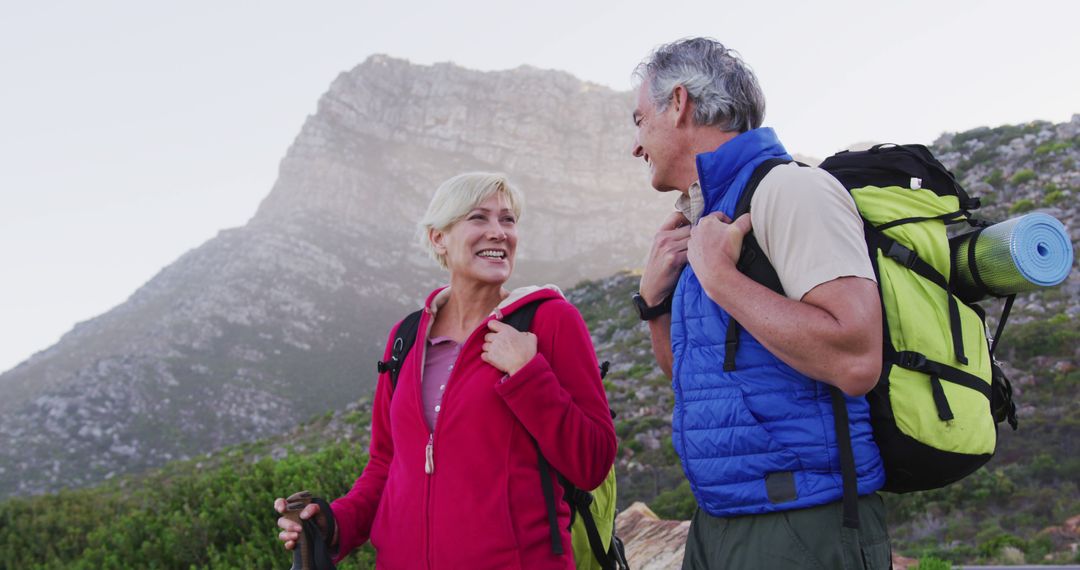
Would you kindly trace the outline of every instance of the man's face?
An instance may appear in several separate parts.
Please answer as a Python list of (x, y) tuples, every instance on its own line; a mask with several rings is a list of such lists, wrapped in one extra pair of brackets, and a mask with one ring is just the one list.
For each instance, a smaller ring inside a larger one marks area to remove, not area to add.
[(674, 137), (676, 133), (674, 127), (673, 106), (669, 105), (663, 113), (658, 113), (649, 92), (648, 81), (644, 81), (638, 90), (637, 105), (633, 113), (633, 119), (637, 129), (632, 152), (633, 156), (644, 159), (650, 168), (651, 184), (656, 190), (662, 191), (679, 190), (673, 176), (674, 165), (677, 152)]

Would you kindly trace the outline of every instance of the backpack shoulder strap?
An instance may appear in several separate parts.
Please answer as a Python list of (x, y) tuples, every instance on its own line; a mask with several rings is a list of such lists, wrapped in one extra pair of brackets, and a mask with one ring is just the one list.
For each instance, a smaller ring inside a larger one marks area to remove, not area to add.
[(753, 196), (761, 182), (775, 167), (793, 162), (785, 159), (773, 158), (764, 161), (756, 167), (750, 178), (746, 184), (742, 195), (737, 203), (733, 218), (737, 218), (741, 215), (750, 211), (750, 205)]
[[(754, 236), (753, 229), (744, 239), (737, 266), (740, 271), (755, 281), (764, 285), (774, 291), (783, 294), (783, 290), (775, 271)], [(736, 205), (733, 219), (750, 212), (752, 199), (758, 187), (764, 178), (776, 167), (791, 162), (787, 160), (774, 158), (762, 162), (754, 171)], [(802, 166), (808, 166), (801, 163), (796, 163)]]
[[(581, 515), (591, 551), (603, 570), (626, 568), (625, 563), (619, 567), (620, 553), (613, 540), (611, 551), (605, 551), (596, 523), (588, 509), (594, 497), (589, 492), (579, 489), (554, 470), (543, 455), (536, 440), (534, 439), (541, 482), (541, 488), (544, 498), (548, 519), (552, 552), (557, 555), (561, 555), (565, 552), (561, 539), (554, 496), (554, 473), (564, 490), (564, 499), (570, 507), (571, 525), (576, 515)], [(543, 300), (524, 305), (506, 317), (503, 321), (521, 332), (529, 331), (537, 309)], [(610, 363), (605, 361), (599, 365), (601, 380), (607, 374)], [(612, 419), (616, 413), (611, 410)]]
[(401, 322), (394, 336), (390, 361), (379, 361), (377, 367), (379, 373), (389, 372), (391, 381), (391, 395), (395, 389), (402, 364), (414, 344), (417, 335), (419, 323), (423, 311), (421, 309), (407, 315)]
[[(564, 490), (564, 498), (570, 506), (572, 520), (575, 514), (582, 514), (591, 548), (602, 568), (608, 569), (611, 563), (603, 547), (596, 525), (587, 507), (592, 500), (592, 495), (575, 487), (560, 475), (556, 474)], [(534, 445), (537, 451), (538, 466), (540, 474), (542, 492), (544, 497), (549, 525), (552, 553), (561, 555), (565, 552), (558, 527), (554, 493), (553, 470), (540, 450), (538, 443), (534, 439)], [(529, 331), (537, 309), (542, 300), (524, 305), (506, 317), (503, 321), (521, 332)], [(606, 374), (608, 362), (601, 366), (601, 375)]]
[[(858, 529), (860, 524), (857, 503), (857, 481), (851, 444), (847, 407), (842, 393), (837, 388), (829, 386), (833, 408), (834, 422), (839, 447), (843, 492), (842, 502), (843, 510), (843, 526)], [(774, 269), (751, 231), (745, 238), (737, 267), (744, 274), (780, 294), (784, 294), (783, 288)], [(749, 212), (752, 198), (759, 184), (774, 167), (790, 161), (770, 158), (756, 168), (737, 204), (734, 218)], [(727, 330), (724, 371), (735, 370), (735, 354), (737, 350), (740, 327), (737, 321), (731, 319)], [(801, 163), (796, 163), (803, 167), (808, 165)]]
[[(561, 555), (565, 552), (562, 543), (557, 521), (554, 497), (554, 488), (551, 467), (542, 453), (537, 442), (533, 439), (534, 447), (536, 448), (542, 491), (546, 507), (550, 533), (551, 549), (554, 554)], [(503, 322), (522, 332), (527, 332), (531, 327), (537, 308), (542, 301), (535, 301), (520, 307), (505, 318)]]
[(527, 332), (531, 328), (531, 324), (535, 316), (536, 311), (538, 307), (545, 300), (537, 300), (526, 304), (520, 307), (501, 321), (510, 325), (520, 332)]
[[(774, 269), (755, 238), (753, 230), (744, 237), (739, 259), (736, 265), (740, 271), (755, 281), (782, 295), (783, 287)], [(792, 162), (784, 159), (775, 158), (766, 160), (756, 167), (745, 187), (734, 212), (733, 219), (750, 212), (752, 198), (763, 179), (776, 167)], [(735, 359), (738, 348), (741, 326), (732, 318), (726, 332), (724, 370), (730, 372), (736, 369)], [(806, 165), (799, 163), (801, 167)]]

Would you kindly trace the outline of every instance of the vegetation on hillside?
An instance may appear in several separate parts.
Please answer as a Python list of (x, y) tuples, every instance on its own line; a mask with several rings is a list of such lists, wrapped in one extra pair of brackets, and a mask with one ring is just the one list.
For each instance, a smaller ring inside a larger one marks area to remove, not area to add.
[[(296, 441), (263, 442), (232, 447), (202, 458), (168, 464), (166, 468), (138, 477), (128, 477), (96, 487), (40, 496), (9, 499), (0, 505), (0, 559), (4, 568), (37, 569), (183, 569), (192, 568), (225, 569), (283, 568), (291, 564), (291, 554), (283, 550), (277, 538), (276, 513), (272, 507), (273, 499), (305, 488), (322, 497), (337, 497), (347, 491), (366, 463), (366, 455), (347, 439), (330, 443), (313, 452), (299, 452), (306, 444)], [(374, 552), (368, 546), (337, 567), (342, 570), (373, 569)], [(299, 432), (313, 436), (326, 428), (330, 418), (325, 415), (304, 426)], [(364, 430), (369, 420), (366, 413), (351, 413), (347, 423), (354, 430)]]

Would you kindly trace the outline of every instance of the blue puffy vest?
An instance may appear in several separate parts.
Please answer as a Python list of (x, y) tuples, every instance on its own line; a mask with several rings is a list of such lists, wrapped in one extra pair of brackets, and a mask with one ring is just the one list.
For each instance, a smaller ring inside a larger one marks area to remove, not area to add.
[[(673, 386), (676, 399), (673, 416), (673, 443), (699, 506), (711, 515), (724, 517), (805, 508), (841, 500), (842, 482), (829, 387), (800, 373), (776, 358), (745, 330), (741, 332), (735, 372), (723, 372), (728, 313), (707, 297), (691, 267), (687, 264), (677, 284), (672, 311)], [(730, 217), (745, 186), (756, 166), (769, 158), (790, 158), (771, 128), (760, 128), (740, 134), (713, 152), (697, 155), (697, 166), (706, 214), (721, 211)], [(873, 441), (868, 405), (864, 397), (846, 398), (860, 496), (878, 490), (884, 482), (884, 471), (878, 450)]]

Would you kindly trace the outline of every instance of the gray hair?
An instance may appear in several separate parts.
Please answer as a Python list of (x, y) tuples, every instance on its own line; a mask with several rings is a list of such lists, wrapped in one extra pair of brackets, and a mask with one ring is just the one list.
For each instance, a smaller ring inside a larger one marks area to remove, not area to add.
[(690, 38), (676, 41), (659, 47), (634, 70), (634, 77), (638, 85), (647, 82), (652, 100), (658, 112), (665, 111), (676, 86), (683, 85), (694, 104), (693, 122), (698, 125), (718, 127), (725, 131), (744, 132), (762, 126), (765, 110), (765, 99), (754, 73), (735, 51), (710, 38)]
[(431, 257), (437, 261), (443, 269), (447, 269), (446, 256), (437, 252), (429, 237), (431, 230), (445, 231), (462, 219), (471, 211), (492, 195), (500, 193), (505, 197), (516, 220), (520, 221), (524, 208), (524, 198), (520, 191), (510, 183), (504, 173), (470, 172), (457, 175), (442, 183), (437, 189), (424, 215), (417, 226), (417, 236), (421, 244)]

